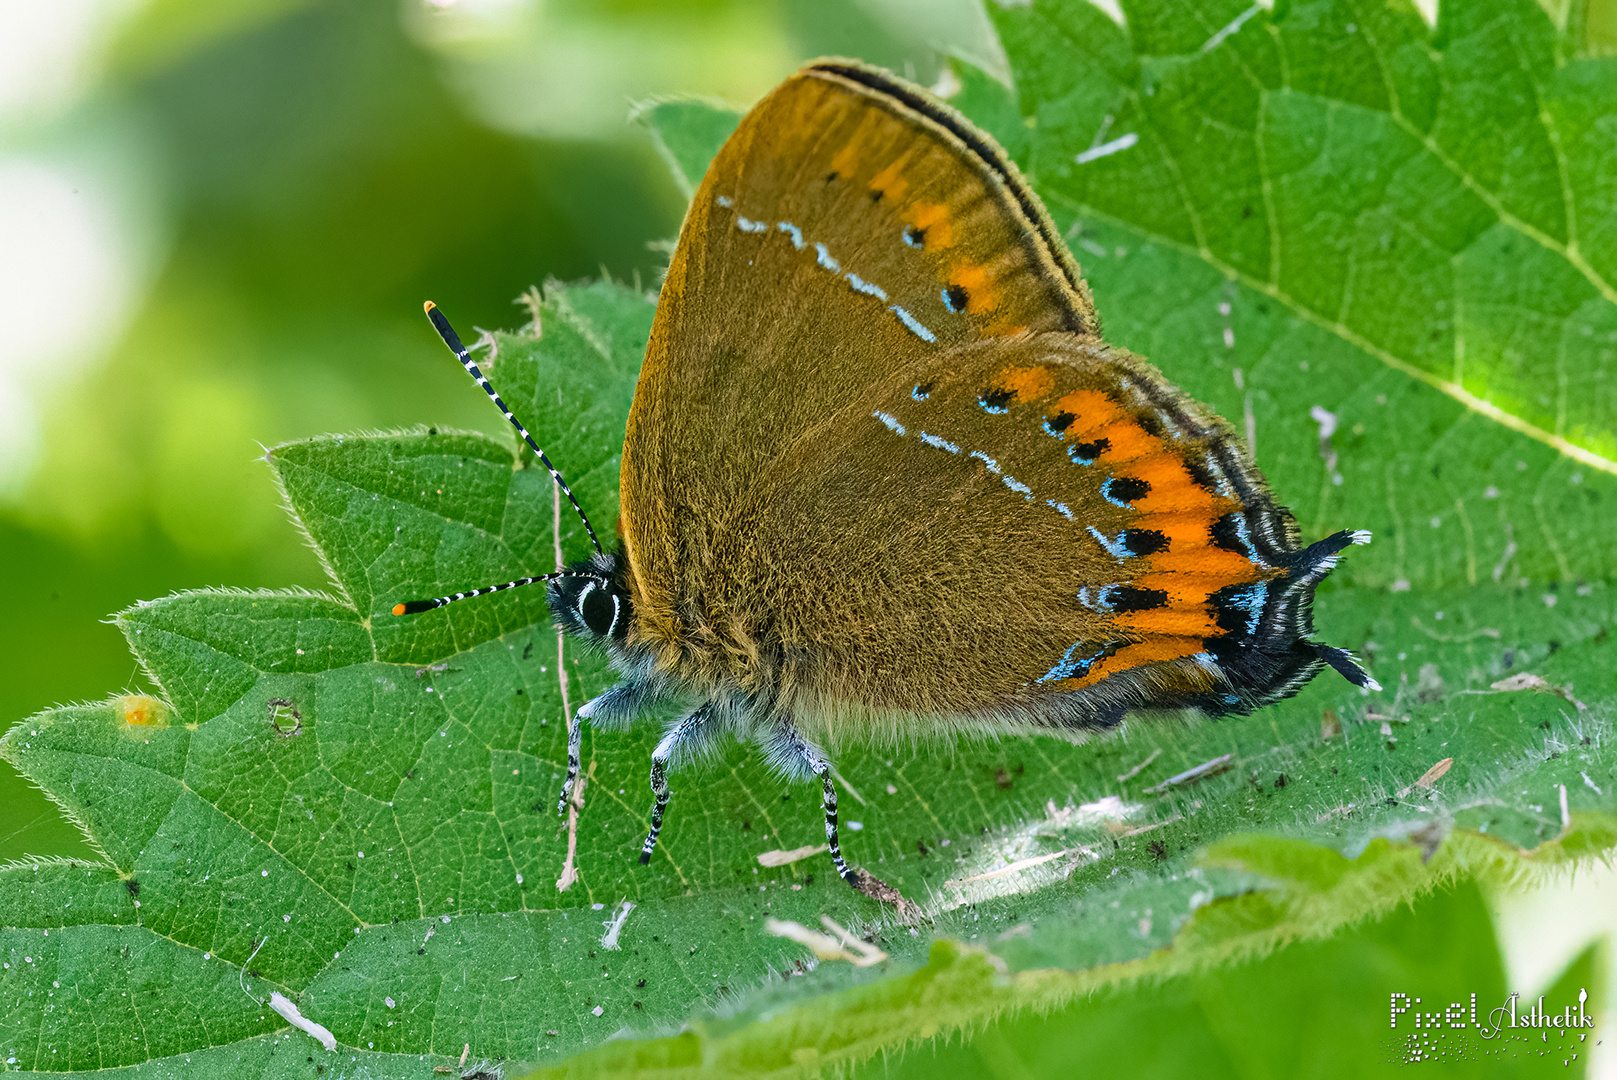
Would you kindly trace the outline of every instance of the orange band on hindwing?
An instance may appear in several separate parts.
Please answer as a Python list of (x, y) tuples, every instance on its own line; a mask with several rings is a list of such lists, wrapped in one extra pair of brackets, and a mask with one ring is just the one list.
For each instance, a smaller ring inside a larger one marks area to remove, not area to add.
[(1079, 678), (1064, 680), (1056, 684), (1060, 690), (1074, 690), (1093, 685), (1106, 677), (1148, 664), (1174, 660), (1192, 656), (1203, 650), (1202, 637), (1168, 636), (1158, 637), (1128, 645), (1095, 664), (1088, 673)]

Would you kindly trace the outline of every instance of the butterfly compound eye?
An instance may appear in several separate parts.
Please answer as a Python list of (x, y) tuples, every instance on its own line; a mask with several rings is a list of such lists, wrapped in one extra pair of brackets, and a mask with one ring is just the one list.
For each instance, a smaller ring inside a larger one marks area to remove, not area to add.
[(607, 637), (614, 627), (618, 612), (618, 599), (607, 589), (590, 583), (581, 593), (578, 602), (578, 613), (585, 626), (594, 634)]

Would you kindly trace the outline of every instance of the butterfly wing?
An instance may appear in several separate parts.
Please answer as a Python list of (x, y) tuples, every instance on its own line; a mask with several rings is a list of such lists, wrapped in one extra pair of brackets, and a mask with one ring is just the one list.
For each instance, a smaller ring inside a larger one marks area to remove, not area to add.
[[(753, 108), (716, 157), (692, 202), (665, 282), (629, 422), (622, 473), (622, 506), (630, 559), (640, 582), (674, 584), (693, 551), (728, 513), (739, 490), (797, 434), (828, 416), (878, 376), (921, 361), (949, 344), (1030, 330), (1095, 331), (1093, 306), (1065, 246), (1000, 149), (946, 107), (881, 73), (854, 63), (825, 62), (803, 69)], [(670, 598), (648, 598), (647, 614), (661, 612)]]
[(717, 156), (692, 204), (664, 288), (629, 422), (622, 468), (623, 518), (635, 614), (632, 642), (685, 679), (755, 693), (799, 718), (948, 716), (963, 724), (1083, 727), (1114, 720), (1122, 707), (1151, 703), (1243, 708), (1258, 701), (1228, 670), (1254, 661), (1266, 626), (1284, 655), (1261, 673), (1264, 687), (1291, 686), (1319, 668), (1316, 654), (1288, 652), (1305, 629), (1312, 586), (1296, 590), (1296, 532), (1222, 422), (1189, 403), (1147, 365), (1101, 344), (1087, 290), (1039, 204), (992, 141), (924, 93), (864, 67), (832, 61), (802, 70), (753, 109)]

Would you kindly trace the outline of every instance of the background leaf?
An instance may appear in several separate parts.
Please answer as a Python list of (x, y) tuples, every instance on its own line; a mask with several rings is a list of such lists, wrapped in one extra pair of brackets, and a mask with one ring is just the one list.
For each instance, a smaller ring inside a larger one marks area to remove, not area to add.
[[(1258, 458), (1311, 537), (1341, 525), (1380, 530), (1319, 595), (1320, 638), (1359, 649), (1388, 691), (1367, 696), (1328, 676), (1258, 716), (1212, 723), (1132, 722), (1122, 736), (1082, 747), (1025, 739), (908, 756), (856, 751), (840, 758), (850, 854), (928, 908), (930, 924), (909, 928), (832, 879), (825, 857), (764, 870), (757, 853), (815, 843), (820, 823), (812, 790), (779, 784), (743, 746), (676, 780), (672, 815), (653, 866), (637, 868), (653, 729), (586, 736), (591, 782), (577, 839), (578, 885), (555, 891), (568, 839), (553, 813), (563, 759), (564, 713), (607, 684), (600, 660), (559, 645), (538, 593), (520, 590), (397, 621), (392, 603), (547, 570), (588, 550), (553, 489), (506, 441), (440, 429), (293, 442), (267, 456), (294, 514), (332, 573), (334, 595), (192, 592), (125, 611), (118, 621), (162, 695), (52, 711), (12, 729), (0, 750), (83, 824), (106, 863), (37, 862), (0, 871), (0, 1050), (24, 1069), (204, 1066), (280, 1076), (317, 1060), (401, 1077), (460, 1056), (541, 1061), (721, 1008), (673, 1040), (611, 1043), (573, 1069), (783, 1068), (850, 1062), (1027, 1006), (1058, 1008), (1099, 987), (1237, 961), (1299, 938), (1320, 938), (1455, 879), (1507, 880), (1617, 844), (1609, 533), (1599, 509), (1613, 482), (1598, 456), (1611, 419), (1596, 395), (1569, 391), (1562, 428), (1522, 390), (1596, 361), (1607, 300), (1588, 274), (1534, 236), (1555, 237), (1534, 131), (1494, 95), (1505, 42), (1526, 51), (1529, 84), (1598, 142), (1602, 63), (1571, 58), (1538, 9), (1490, 2), (1428, 34), (1416, 16), (1339, 4), (1218, 15), (1154, 3), (1130, 9), (1127, 32), (1083, 2), (996, 10), (1018, 94), (964, 68), (962, 105), (1005, 137), (1077, 246), (1113, 340), (1147, 355), (1183, 387), (1255, 432)], [(617, 450), (653, 305), (630, 289), (553, 287), (537, 312), (543, 336), (494, 335), (491, 374), (610, 536)], [(1489, 323), (1464, 272), (1506, 278), (1501, 244), (1537, 243), (1525, 324), (1570, 326), (1597, 350), (1570, 361), (1502, 314)], [(809, 965), (804, 949), (759, 932), (766, 914), (813, 924), (825, 912), (879, 943), (893, 959), (868, 971)], [(688, 183), (734, 116), (685, 103), (643, 111)], [(1584, 236), (1600, 235), (1610, 159), (1565, 152), (1572, 202)], [(343, 1044), (329, 1059), (256, 1000), (281, 990)], [(1329, 291), (1366, 256), (1396, 288), (1365, 305)], [(1459, 130), (1497, 112), (1505, 150), (1454, 144)], [(601, 925), (621, 899), (634, 901), (618, 953), (600, 946)], [(1162, 786), (1173, 775), (1228, 753), (1231, 768), (1195, 783)], [(1336, 483), (1311, 409), (1338, 416)], [(1544, 691), (1491, 692), (1494, 681), (1527, 672), (1545, 680)], [(1128, 132), (1134, 146), (1079, 163), (1076, 158)], [(1364, 167), (1346, 202), (1334, 160)], [(1454, 380), (1440, 361), (1464, 340), (1466, 365)], [(1454, 764), (1431, 788), (1416, 782), (1443, 758)], [(1022, 872), (991, 876), (1016, 861), (1054, 856)], [(184, 1008), (141, 1009), (155, 991)], [(1472, 169), (1456, 189), (1445, 159)]]

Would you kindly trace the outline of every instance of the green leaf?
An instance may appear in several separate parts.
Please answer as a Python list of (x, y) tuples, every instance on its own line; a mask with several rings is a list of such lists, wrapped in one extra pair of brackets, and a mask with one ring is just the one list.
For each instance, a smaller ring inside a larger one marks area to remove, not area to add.
[(692, 98), (645, 102), (636, 108), (632, 117), (646, 128), (655, 146), (666, 162), (677, 185), (686, 199), (692, 198), (706, 171), (707, 166), (739, 122), (740, 114), (717, 105)]
[[(303, 441), (267, 455), (292, 511), (332, 573), (332, 595), (203, 591), (136, 606), (117, 619), (159, 693), (42, 713), (0, 739), (2, 753), (82, 824), (104, 863), (30, 863), (0, 872), (0, 1054), (17, 1068), (305, 1076), (309, 1060), (395, 1077), (474, 1058), (569, 1064), (574, 1071), (725, 1074), (856, 1064), (890, 1048), (986, 1024), (1009, 1008), (1061, 1008), (1096, 989), (1242, 961), (1297, 939), (1318, 939), (1455, 880), (1512, 880), (1617, 847), (1613, 553), (1609, 521), (1611, 408), (1601, 383), (1617, 321), (1605, 281), (1614, 225), (1610, 62), (1580, 59), (1532, 4), (1481, 0), (1430, 34), (1411, 10), (1341, 2), (1264, 10), (1141, 2), (1123, 30), (1082, 0), (992, 10), (1011, 61), (1016, 94), (963, 67), (961, 103), (1015, 152), (1083, 259), (1109, 333), (1256, 436), (1256, 455), (1308, 534), (1368, 525), (1379, 539), (1346, 560), (1316, 605), (1321, 639), (1358, 649), (1387, 691), (1367, 696), (1328, 674), (1255, 717), (1197, 724), (1132, 719), (1123, 735), (1084, 746), (1030, 739), (910, 753), (855, 751), (841, 758), (847, 851), (928, 910), (914, 927), (835, 881), (825, 855), (766, 869), (757, 855), (818, 842), (816, 796), (771, 777), (747, 746), (675, 778), (670, 818), (652, 866), (635, 865), (649, 807), (645, 774), (656, 725), (584, 736), (588, 785), (574, 843), (555, 809), (565, 757), (565, 716), (609, 682), (602, 660), (559, 642), (538, 591), (520, 589), (397, 620), (392, 604), (548, 571), (590, 549), (544, 469), (514, 442), (437, 429)], [(654, 308), (648, 297), (603, 284), (548, 290), (538, 337), (495, 334), (484, 366), (610, 539), (624, 420)], [(737, 115), (682, 101), (642, 110), (684, 185), (692, 187)], [(816, 927), (823, 913), (878, 944), (891, 959), (866, 970), (826, 961), (762, 929), (767, 916)], [(260, 1003), (274, 990), (337, 1037), (331, 1055)], [(601, 940), (621, 901), (633, 902), (614, 952)], [(1225, 769), (1173, 784), (1172, 777), (1228, 755)], [(1339, 418), (1324, 447), (1315, 406)], [(1128, 133), (1133, 146), (1076, 160)], [(579, 881), (558, 891), (570, 848)]]

